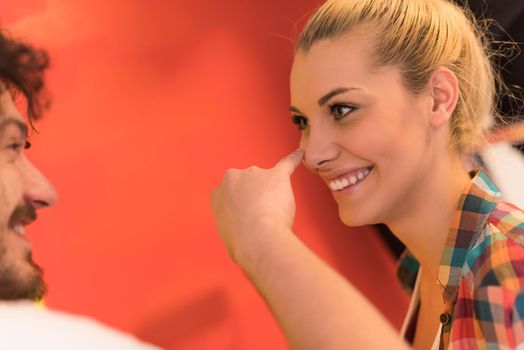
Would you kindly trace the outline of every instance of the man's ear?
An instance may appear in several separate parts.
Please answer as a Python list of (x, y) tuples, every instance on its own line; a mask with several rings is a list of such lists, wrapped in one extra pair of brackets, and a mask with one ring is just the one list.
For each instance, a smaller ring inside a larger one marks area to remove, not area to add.
[(435, 127), (440, 127), (447, 124), (451, 117), (456, 107), (459, 94), (458, 80), (455, 74), (447, 68), (440, 68), (432, 74), (429, 83), (429, 88), (433, 103), (431, 114), (431, 125)]

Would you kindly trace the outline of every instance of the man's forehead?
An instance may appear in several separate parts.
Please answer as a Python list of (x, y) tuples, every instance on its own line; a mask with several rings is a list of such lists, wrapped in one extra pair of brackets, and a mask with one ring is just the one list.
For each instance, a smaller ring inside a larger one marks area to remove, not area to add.
[(6, 87), (4, 83), (0, 81), (0, 132), (3, 132), (8, 126), (13, 125), (18, 127), (24, 135), (28, 135), (28, 128), (21, 115), (19, 111), (16, 107), (10, 92)]
[(6, 87), (4, 83), (0, 81), (0, 121), (10, 119), (16, 119), (20, 121), (20, 123), (25, 124), (22, 116), (20, 112), (16, 106), (10, 91)]
[(16, 117), (4, 117), (0, 118), (0, 134), (2, 134), (6, 128), (10, 126), (14, 126), (19, 128), (24, 137), (28, 135), (28, 129), (27, 125), (23, 121)]

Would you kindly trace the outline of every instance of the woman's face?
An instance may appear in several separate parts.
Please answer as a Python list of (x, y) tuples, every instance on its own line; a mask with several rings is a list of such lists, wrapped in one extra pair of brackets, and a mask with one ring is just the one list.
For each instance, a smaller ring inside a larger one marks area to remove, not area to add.
[(403, 85), (399, 71), (392, 67), (375, 67), (371, 65), (369, 41), (366, 36), (353, 33), (336, 40), (326, 40), (318, 42), (306, 53), (297, 53), (291, 73), (291, 110), (293, 121), (298, 124), (302, 134), (299, 146), (305, 150), (305, 163), (308, 168), (318, 173), (331, 191), (339, 207), (339, 214), (343, 222), (351, 227), (381, 222), (390, 223), (404, 215), (409, 215), (423, 191), (422, 179), (430, 172), (435, 147), (431, 137), (430, 116), (432, 100), (429, 94), (411, 95)]

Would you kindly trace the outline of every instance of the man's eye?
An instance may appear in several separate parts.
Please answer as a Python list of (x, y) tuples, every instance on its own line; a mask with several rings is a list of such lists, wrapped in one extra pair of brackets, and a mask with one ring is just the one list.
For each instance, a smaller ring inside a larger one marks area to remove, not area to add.
[(299, 130), (303, 130), (307, 128), (308, 124), (308, 120), (305, 118), (300, 116), (294, 115), (292, 117), (292, 123), (298, 125)]
[(31, 148), (32, 145), (31, 144), (29, 141), (25, 141), (24, 148), (25, 150), (26, 148), (26, 150)]
[(345, 104), (334, 104), (329, 106), (330, 111), (336, 121), (340, 121), (344, 119), (345, 117), (356, 109), (354, 106), (352, 106)]
[(10, 143), (7, 147), (8, 149), (13, 150), (17, 152), (20, 152), (22, 149), (24, 145), (21, 143), (13, 142), (15, 143)]

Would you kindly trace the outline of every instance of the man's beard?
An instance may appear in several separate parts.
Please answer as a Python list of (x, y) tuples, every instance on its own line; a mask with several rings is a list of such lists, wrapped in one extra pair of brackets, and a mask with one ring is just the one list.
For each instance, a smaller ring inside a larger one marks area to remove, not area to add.
[[(24, 299), (35, 300), (40, 300), (46, 294), (47, 287), (43, 279), (43, 270), (32, 261), (32, 253), (28, 252), (25, 258), (27, 263), (32, 267), (32, 273), (25, 276), (21, 275), (15, 264), (8, 260), (8, 255), (5, 246), (0, 246), (0, 300), (20, 300)], [(24, 204), (15, 209), (10, 220), (10, 225), (14, 222), (30, 222), (36, 220), (36, 212), (34, 208), (28, 204)]]
[(7, 264), (4, 263), (5, 251), (0, 254), (0, 300), (20, 300), (27, 299), (36, 301), (42, 299), (47, 291), (47, 287), (43, 279), (43, 272), (41, 268), (32, 261), (31, 253), (28, 253), (26, 260), (33, 268), (34, 273), (30, 276), (21, 276), (15, 268), (7, 262)]

